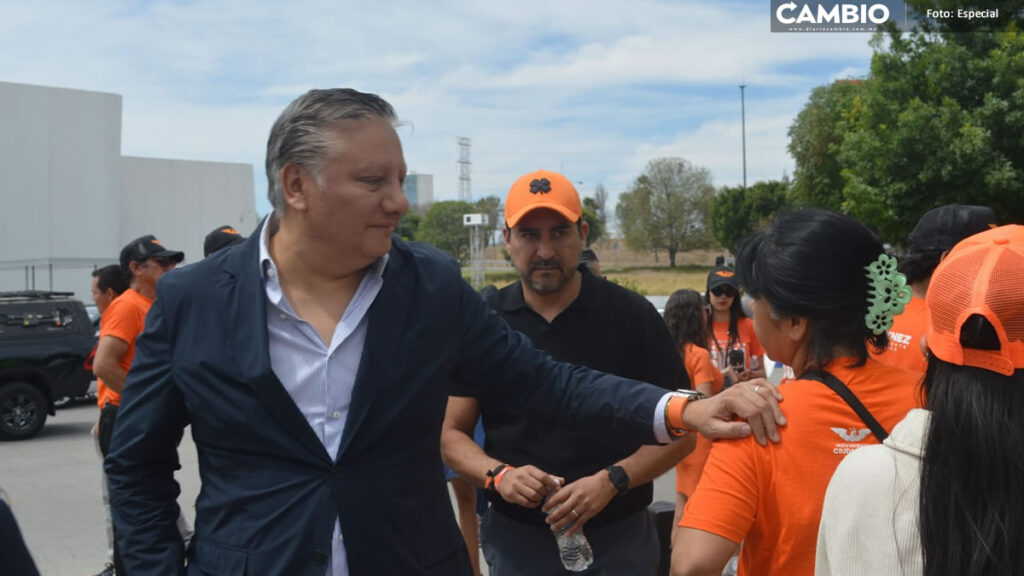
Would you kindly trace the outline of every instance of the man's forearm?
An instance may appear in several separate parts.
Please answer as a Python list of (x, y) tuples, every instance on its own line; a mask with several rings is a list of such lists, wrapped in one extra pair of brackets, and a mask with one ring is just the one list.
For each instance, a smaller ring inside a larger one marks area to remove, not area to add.
[(94, 375), (98, 378), (103, 381), (104, 385), (119, 394), (123, 393), (124, 386), (127, 374), (118, 364), (102, 363), (94, 362)]
[(461, 430), (446, 427), (442, 432), (441, 444), (443, 461), (462, 478), (471, 482), (478, 486), (483, 487), (487, 478), (486, 472), (503, 463), (487, 455), (481, 447), (476, 444), (472, 437)]
[(652, 481), (673, 467), (681, 460), (693, 451), (696, 441), (696, 431), (672, 443), (662, 446), (642, 446), (630, 456), (616, 463), (625, 470), (630, 480), (630, 488)]

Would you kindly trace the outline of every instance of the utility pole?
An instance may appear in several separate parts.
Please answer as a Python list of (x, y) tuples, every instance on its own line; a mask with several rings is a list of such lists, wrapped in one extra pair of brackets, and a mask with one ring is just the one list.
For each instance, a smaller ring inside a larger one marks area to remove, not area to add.
[(746, 152), (745, 131), (745, 84), (741, 84), (739, 87), (741, 91), (741, 115), (742, 137), (742, 151), (743, 173), (743, 188), (747, 187)]
[(457, 137), (458, 155), (458, 200), (467, 202), (471, 202), (472, 198), (470, 169), (471, 167), (470, 155), (471, 141), (469, 137)]

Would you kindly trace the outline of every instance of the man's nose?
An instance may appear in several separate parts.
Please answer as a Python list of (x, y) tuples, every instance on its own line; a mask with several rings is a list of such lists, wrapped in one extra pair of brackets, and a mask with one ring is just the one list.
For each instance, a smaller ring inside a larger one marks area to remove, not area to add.
[(384, 200), (383, 207), (389, 213), (394, 213), (405, 214), (410, 208), (409, 202), (405, 194), (400, 181), (396, 180), (394, 184), (390, 186), (388, 193)]
[(541, 238), (537, 245), (537, 256), (544, 259), (549, 259), (555, 256), (554, 244), (550, 238)]

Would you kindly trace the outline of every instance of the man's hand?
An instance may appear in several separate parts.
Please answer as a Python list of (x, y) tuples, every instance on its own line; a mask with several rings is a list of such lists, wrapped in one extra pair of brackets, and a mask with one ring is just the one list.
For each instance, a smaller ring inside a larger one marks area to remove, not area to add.
[(581, 478), (557, 491), (546, 500), (543, 511), (550, 512), (552, 508), (557, 507), (545, 520), (555, 530), (567, 529), (567, 534), (573, 534), (581, 530), (584, 524), (604, 509), (618, 492), (612, 484), (607, 471), (602, 470), (595, 474)]
[[(689, 430), (698, 430), (707, 438), (739, 438), (748, 436), (752, 433), (759, 444), (766, 445), (768, 439), (776, 443), (780, 441), (777, 427), (786, 425), (786, 420), (779, 405), (783, 398), (779, 391), (762, 377), (745, 382), (740, 382), (712, 397), (698, 401), (687, 402), (683, 414), (683, 422)], [(736, 421), (737, 417), (744, 421)]]
[(529, 508), (536, 508), (548, 494), (559, 488), (559, 480), (532, 465), (527, 465), (506, 471), (497, 486), (497, 491), (505, 501)]

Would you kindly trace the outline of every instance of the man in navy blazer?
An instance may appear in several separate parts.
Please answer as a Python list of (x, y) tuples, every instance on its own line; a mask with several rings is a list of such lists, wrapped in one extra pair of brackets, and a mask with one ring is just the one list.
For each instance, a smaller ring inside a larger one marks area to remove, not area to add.
[[(775, 425), (785, 423), (770, 387), (746, 386), (698, 403), (644, 384), (553, 361), (506, 325), (462, 279), (457, 262), (431, 246), (404, 242), (392, 233), (408, 206), (401, 187), (406, 169), (391, 106), (377, 96), (346, 89), (314, 90), (292, 102), (275, 122), (268, 143), (267, 170), (273, 213), (247, 241), (162, 277), (125, 388), (106, 467), (120, 548), (130, 576), (184, 574), (196, 575), (468, 575), (471, 568), (450, 505), (438, 446), (450, 378), (466, 384), (477, 396), (578, 426), (598, 439), (607, 435), (649, 443), (666, 442), (686, 428), (717, 436), (776, 436)], [(202, 487), (196, 502), (195, 535), (187, 552), (177, 532), (177, 446), (188, 424), (197, 448)]]

